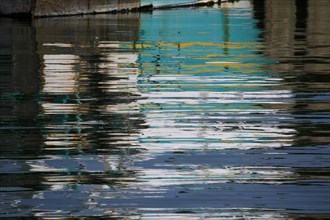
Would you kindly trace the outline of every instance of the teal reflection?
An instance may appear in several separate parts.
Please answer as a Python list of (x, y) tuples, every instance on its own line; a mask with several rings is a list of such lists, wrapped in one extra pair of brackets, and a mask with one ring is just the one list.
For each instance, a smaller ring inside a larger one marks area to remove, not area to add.
[[(262, 55), (263, 45), (259, 38), (260, 32), (255, 26), (256, 22), (253, 18), (252, 12), (249, 7), (236, 9), (224, 8), (216, 10), (212, 9), (198, 9), (197, 15), (189, 10), (169, 11), (158, 11), (150, 15), (143, 15), (141, 22), (141, 39), (139, 60), (140, 64), (140, 71), (138, 86), (145, 99), (139, 100), (142, 110), (146, 115), (146, 120), (148, 128), (143, 131), (141, 142), (149, 151), (159, 153), (164, 151), (214, 149), (262, 149), (286, 146), (291, 146), (294, 139), (295, 130), (290, 128), (283, 128), (283, 124), (292, 117), (285, 112), (285, 107), (290, 103), (289, 99), (293, 96), (291, 90), (278, 88), (282, 80), (268, 71), (267, 66), (273, 62), (270, 58)], [(271, 108), (265, 106), (271, 104)]]

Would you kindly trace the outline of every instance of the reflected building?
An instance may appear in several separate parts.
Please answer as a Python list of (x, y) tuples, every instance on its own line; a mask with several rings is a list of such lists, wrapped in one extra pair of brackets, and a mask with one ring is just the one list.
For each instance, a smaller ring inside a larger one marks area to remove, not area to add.
[(25, 163), (25, 158), (37, 158), (41, 150), (42, 142), (42, 134), (39, 125), (36, 121), (39, 113), (39, 106), (37, 100), (40, 87), (39, 80), (39, 74), (37, 70), (39, 65), (38, 56), (36, 52), (37, 44), (35, 38), (35, 28), (33, 24), (30, 20), (20, 21), (14, 19), (4, 18), (0, 18), (0, 31), (1, 35), (0, 46), (0, 152), (1, 156), (0, 165), (0, 176), (1, 200), (0, 207), (2, 214), (4, 209), (8, 215), (18, 212), (21, 200), (30, 198), (33, 194), (32, 189), (43, 180), (41, 176), (31, 174), (28, 178), (25, 174), (29, 171), (29, 165)]
[[(21, 23), (11, 19), (1, 19), (0, 27), (5, 34), (6, 41), (0, 41), (5, 50), (1, 50), (2, 74), (1, 95), (2, 123), (8, 122), (1, 133), (1, 151), (9, 158), (1, 161), (2, 180), (1, 187), (10, 187), (14, 192), (6, 194), (6, 201), (17, 201), (17, 204), (2, 204), (14, 217), (20, 209), (23, 216), (29, 215), (33, 212), (37, 215), (51, 215), (61, 210), (60, 216), (76, 210), (84, 211), (88, 207), (97, 205), (90, 200), (99, 192), (108, 191), (119, 183), (124, 187), (126, 179), (134, 178), (135, 173), (127, 168), (127, 164), (135, 154), (139, 152), (138, 136), (144, 125), (144, 121), (137, 102), (140, 96), (136, 83), (138, 73), (136, 43), (139, 39), (139, 14), (120, 14), (112, 15), (48, 18)], [(53, 197), (65, 193), (71, 202), (69, 205)], [(75, 198), (75, 192), (79, 193), (84, 199)], [(105, 210), (95, 209), (98, 214), (104, 214)], [(10, 116), (3, 117), (8, 112), (12, 112)], [(11, 176), (11, 181), (7, 181), (7, 176)], [(23, 158), (19, 161), (10, 158)]]
[[(327, 92), (329, 88), (329, 59), (330, 31), (328, 23), (330, 19), (329, 10), (330, 2), (326, 0), (315, 1), (311, 0), (297, 1), (292, 0), (288, 1), (283, 1), (267, 0), (266, 2), (254, 1), (256, 9), (261, 6), (263, 9), (258, 11), (264, 11), (264, 15), (259, 15), (261, 23), (265, 30), (263, 37), (265, 48), (265, 55), (272, 57), (276, 62), (268, 67), (275, 73), (279, 75), (284, 80), (281, 86), (286, 88), (292, 90), (295, 100), (291, 105), (282, 106), (283, 110), (292, 111), (292, 114), (304, 115), (296, 119), (299, 136), (298, 143), (313, 144), (317, 143), (322, 144), (328, 143), (329, 139), (324, 135), (329, 132), (326, 122), (318, 123), (318, 126), (312, 125), (318, 120), (313, 114), (317, 111), (322, 118), (328, 113), (329, 105)], [(300, 126), (301, 121), (311, 126), (304, 126)], [(313, 130), (313, 135), (310, 135), (311, 129)]]
[[(15, 152), (19, 152), (23, 151), (28, 154), (34, 154), (34, 152), (39, 151), (40, 140), (41, 138), (38, 132), (38, 126), (34, 121), (38, 114), (39, 108), (36, 100), (39, 89), (39, 74), (35, 71), (38, 67), (38, 56), (36, 52), (35, 29), (32, 23), (29, 21), (16, 22), (15, 20), (3, 18), (0, 22), (1, 33), (6, 33), (1, 36), (0, 47), (1, 49), (0, 54), (1, 58), (0, 61), (1, 67), (0, 71), (1, 83), (1, 90), (0, 115), (2, 123), (6, 125), (6, 129), (1, 132), (2, 145), (1, 149), (2, 153)], [(25, 128), (30, 128), (31, 135), (22, 134)], [(14, 132), (18, 128), (22, 132)], [(30, 42), (27, 45), (26, 41)], [(26, 147), (22, 148), (23, 144)]]
[[(116, 182), (122, 182), (132, 174), (126, 167), (129, 157), (139, 151), (138, 146), (138, 135), (143, 125), (143, 116), (139, 112), (139, 107), (136, 102), (140, 95), (136, 87), (136, 79), (138, 72), (136, 61), (138, 57), (135, 48), (135, 43), (138, 39), (139, 23), (139, 14), (129, 15), (99, 15), (90, 20), (90, 17), (58, 18), (40, 19), (36, 21), (38, 45), (38, 50), (41, 61), (42, 86), (41, 95), (42, 117), (43, 123), (44, 149), (49, 158), (45, 160), (34, 161), (30, 164), (32, 171), (37, 172), (53, 171), (63, 175), (49, 175), (44, 177), (52, 189), (38, 194), (35, 198), (52, 198), (52, 192), (56, 193), (77, 188), (94, 191), (85, 195), (86, 201), (79, 201), (72, 198), (73, 206), (81, 206), (78, 210), (83, 211), (85, 206), (89, 206), (89, 201), (93, 193), (115, 187)], [(44, 209), (57, 210), (44, 204)], [(59, 204), (61, 210), (65, 213), (65, 207)]]
[(306, 72), (313, 72), (325, 74), (329, 71), (329, 63), (322, 62), (324, 58), (328, 58), (329, 55), (330, 33), (329, 23), (330, 19), (329, 10), (330, 6), (330, 2), (325, 0), (321, 1), (313, 1), (309, 0), (308, 3), (308, 11), (307, 9), (308, 17), (306, 31), (307, 40), (308, 48), (307, 54), (312, 57), (314, 57), (320, 62), (312, 63), (306, 63), (305, 68)]
[[(284, 79), (290, 74), (300, 80), (304, 80), (304, 74), (321, 74), (320, 77), (328, 72), (328, 64), (325, 62), (328, 56), (330, 36), (327, 22), (330, 18), (328, 13), (329, 1), (323, 0), (318, 1), (308, 0), (300, 1), (297, 4), (294, 0), (282, 2), (269, 0), (264, 4), (265, 14), (265, 20), (264, 24), (265, 30), (264, 40), (266, 45), (266, 54), (276, 59), (279, 62), (271, 66), (271, 69), (283, 75)], [(318, 86), (313, 83), (305, 86)]]
[[(45, 119), (49, 119), (46, 128), (47, 134), (46, 146), (68, 146), (68, 150), (73, 146), (75, 150), (86, 148), (94, 149), (97, 144), (99, 149), (106, 140), (111, 141), (108, 136), (102, 137), (87, 137), (96, 133), (102, 136), (104, 132), (96, 130), (89, 133), (89, 129), (111, 128), (111, 117), (123, 117), (127, 114), (131, 114), (129, 104), (134, 102), (139, 96), (138, 92), (134, 83), (137, 73), (137, 68), (135, 63), (137, 56), (134, 52), (134, 43), (138, 38), (137, 31), (139, 30), (138, 15), (131, 16), (125, 15), (106, 15), (89, 19), (88, 17), (72, 18), (39, 19), (36, 24), (38, 28), (37, 36), (39, 45), (39, 52), (42, 62), (43, 85), (42, 92), (44, 99), (42, 103)], [(131, 123), (122, 118), (119, 122), (124, 124), (113, 125), (114, 130)], [(67, 137), (56, 133), (67, 126)], [(125, 105), (127, 111), (122, 115), (116, 115)], [(47, 28), (50, 24), (55, 27), (53, 32)], [(100, 97), (108, 102), (99, 102)], [(104, 140), (100, 143), (94, 142), (100, 139)], [(65, 26), (61, 25), (64, 21)]]

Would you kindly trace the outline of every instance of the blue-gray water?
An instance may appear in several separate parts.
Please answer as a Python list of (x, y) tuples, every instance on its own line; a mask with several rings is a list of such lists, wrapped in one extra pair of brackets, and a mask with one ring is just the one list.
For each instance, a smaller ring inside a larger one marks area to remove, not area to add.
[(207, 8), (161, 11), (144, 14), (101, 15), (35, 19), (0, 18), (0, 218), (43, 217), (47, 219), (62, 219), (69, 217), (117, 219), (330, 219), (330, 193), (329, 170), (330, 163), (329, 116), (330, 103), (329, 72), (330, 54), (329, 1), (298, 1), (257, 0), (224, 5), (220, 8)]

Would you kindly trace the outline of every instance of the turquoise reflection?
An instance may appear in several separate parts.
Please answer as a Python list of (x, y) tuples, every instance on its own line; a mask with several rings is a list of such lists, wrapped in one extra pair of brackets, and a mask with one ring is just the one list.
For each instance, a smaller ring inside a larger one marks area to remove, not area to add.
[(242, 8), (233, 10), (229, 8), (217, 9), (200, 9), (197, 16), (189, 10), (171, 11), (158, 11), (150, 15), (142, 15), (141, 22), (142, 39), (140, 46), (140, 74), (138, 78), (138, 86), (144, 99), (139, 100), (142, 110), (146, 115), (146, 121), (148, 128), (143, 130), (141, 141), (150, 154), (171, 151), (180, 151), (226, 149), (261, 149), (288, 146), (292, 145), (295, 129), (282, 128), (283, 123), (292, 117), (283, 112), (291, 101), (287, 101), (292, 95), (291, 90), (278, 88), (282, 79), (273, 75), (266, 70), (268, 64), (272, 63), (271, 59), (261, 55), (263, 46), (258, 37), (260, 32), (255, 25), (251, 10)]

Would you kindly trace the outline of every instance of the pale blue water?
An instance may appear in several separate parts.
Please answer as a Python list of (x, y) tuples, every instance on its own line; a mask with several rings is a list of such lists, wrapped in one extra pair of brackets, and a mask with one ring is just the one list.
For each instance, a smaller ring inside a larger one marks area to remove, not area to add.
[(272, 1), (251, 5), (244, 3), (234, 7), (210, 8), (158, 11), (148, 14), (105, 15), (49, 18), (35, 20), (0, 18), (0, 176), (0, 218), (39, 217), (62, 219), (69, 217), (83, 219), (101, 217), (108, 219), (325, 219), (330, 217), (329, 159), (329, 36), (327, 1), (304, 1), (298, 5), (293, 1), (280, 2)]

